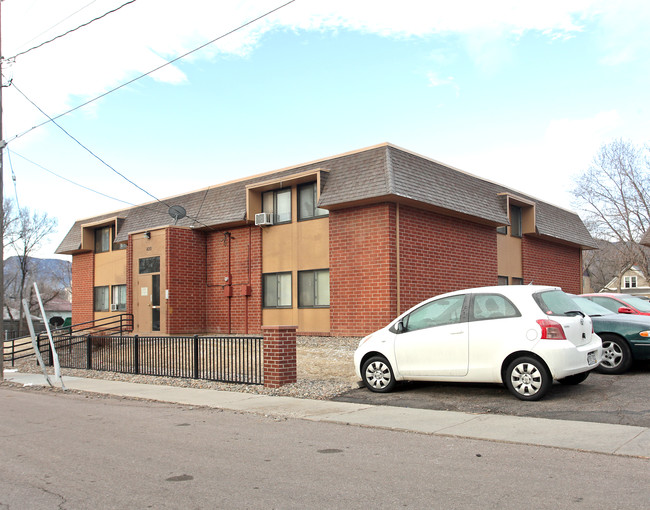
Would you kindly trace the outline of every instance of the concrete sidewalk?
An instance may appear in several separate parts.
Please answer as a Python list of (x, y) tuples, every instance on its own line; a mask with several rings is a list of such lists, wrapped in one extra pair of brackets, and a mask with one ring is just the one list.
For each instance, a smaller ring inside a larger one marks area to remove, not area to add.
[[(599, 423), (556, 420), (498, 415), (474, 414), (456, 412), (368, 405), (339, 402), (259, 395), (243, 393), (144, 384), (65, 376), (63, 381), (67, 389), (118, 396), (148, 399), (163, 402), (207, 407), (316, 421), (371, 427), (436, 435), (553, 447), (609, 454), (650, 458), (650, 429), (643, 427)], [(5, 380), (24, 385), (47, 386), (43, 374), (26, 374), (5, 370)], [(60, 388), (60, 382), (53, 383)]]

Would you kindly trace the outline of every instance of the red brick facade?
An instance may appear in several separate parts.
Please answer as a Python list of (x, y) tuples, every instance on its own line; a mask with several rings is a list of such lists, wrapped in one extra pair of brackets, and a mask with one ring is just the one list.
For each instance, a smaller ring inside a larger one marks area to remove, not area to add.
[(166, 233), (167, 288), (169, 295), (167, 302), (167, 334), (193, 334), (206, 330), (205, 288), (206, 284), (206, 249), (205, 234), (184, 228), (168, 227)]
[(522, 240), (522, 258), (524, 282), (539, 285), (551, 285), (560, 286), (565, 292), (577, 294), (582, 292), (581, 267), (581, 252), (580, 248), (557, 244), (549, 241), (525, 236)]
[(74, 255), (72, 262), (72, 294), (74, 298), (72, 301), (72, 323), (77, 324), (94, 320), (94, 253), (90, 252)]
[(206, 327), (209, 332), (222, 333), (260, 334), (262, 319), (262, 275), (261, 228), (250, 226), (230, 230), (209, 233), (207, 241), (207, 273), (208, 277), (205, 287)]
[(399, 213), (400, 293), (400, 313), (432, 296), (464, 288), (482, 286), (497, 285), (497, 253), (495, 228), (408, 207), (400, 206)]
[[(387, 324), (400, 313), (430, 296), (463, 288), (497, 284), (497, 234), (494, 227), (393, 203), (382, 203), (329, 211), (330, 336), (363, 336)], [(203, 231), (171, 226), (165, 229), (166, 291), (166, 329), (160, 333), (175, 334), (260, 334), (262, 330), (262, 230), (252, 225), (217, 231)], [(521, 242), (524, 283), (559, 285), (569, 292), (579, 293), (581, 284), (581, 250), (525, 235)], [(93, 320), (94, 253), (81, 253), (73, 256), (73, 323)], [(132, 313), (134, 308), (133, 248), (131, 238), (126, 252), (127, 311)]]
[(396, 236), (395, 219), (396, 204), (382, 204), (331, 211), (329, 216), (330, 268), (330, 330), (332, 335), (363, 336), (388, 323), (396, 314), (396, 302), (395, 295), (397, 267), (395, 245)]

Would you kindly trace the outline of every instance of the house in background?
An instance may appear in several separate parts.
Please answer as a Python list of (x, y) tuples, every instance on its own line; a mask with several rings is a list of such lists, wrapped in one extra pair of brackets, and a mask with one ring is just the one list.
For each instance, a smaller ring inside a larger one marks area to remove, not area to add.
[(644, 295), (650, 297), (650, 283), (641, 269), (637, 266), (632, 266), (619, 277), (614, 278), (601, 290), (598, 292), (613, 293), (618, 293), (638, 295)]
[(297, 325), (299, 335), (363, 336), (385, 325), (398, 314), (430, 296), (462, 288), (502, 284), (551, 284), (577, 294), (582, 290), (582, 250), (595, 248), (595, 243), (576, 214), (389, 144), (380, 145), (223, 184), (75, 222), (56, 252), (72, 255), (72, 323), (84, 322), (122, 312), (133, 313), (136, 331), (142, 334), (259, 333), (263, 325)]

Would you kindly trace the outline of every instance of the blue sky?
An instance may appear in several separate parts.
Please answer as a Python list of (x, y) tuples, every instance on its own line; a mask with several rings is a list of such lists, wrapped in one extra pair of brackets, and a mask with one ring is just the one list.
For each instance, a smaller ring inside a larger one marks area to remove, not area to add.
[[(385, 1), (297, 0), (271, 15), (182, 60), (58, 120), (62, 127), (121, 173), (160, 199), (192, 190), (381, 143), (386, 141), (569, 209), (574, 178), (586, 169), (601, 145), (619, 137), (640, 144), (650, 142), (650, 40), (647, 36), (650, 12), (647, 2), (590, 0), (530, 2), (512, 0), (489, 2)], [(49, 115), (56, 115), (229, 31), (283, 3), (266, 1), (138, 0), (103, 19), (2, 65), (4, 76)], [(119, 209), (127, 204), (99, 196), (54, 176), (20, 157), (25, 157), (77, 183), (134, 204), (149, 202), (150, 197), (98, 162), (52, 123), (16, 137), (45, 118), (12, 87), (3, 88), (4, 126), (20, 204), (59, 218), (59, 230), (38, 254), (49, 257), (75, 220)], [(2, 4), (2, 55), (10, 57), (121, 5), (127, 0), (5, 0)], [(8, 157), (5, 151), (5, 196), (15, 197)]]

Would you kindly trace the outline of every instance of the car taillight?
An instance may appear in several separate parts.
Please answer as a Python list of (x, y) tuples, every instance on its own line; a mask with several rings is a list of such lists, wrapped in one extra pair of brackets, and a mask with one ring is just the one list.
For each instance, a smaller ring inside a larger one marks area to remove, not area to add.
[(565, 340), (566, 338), (564, 331), (561, 325), (554, 321), (547, 319), (541, 319), (536, 321), (540, 325), (542, 332), (541, 339), (552, 339)]

